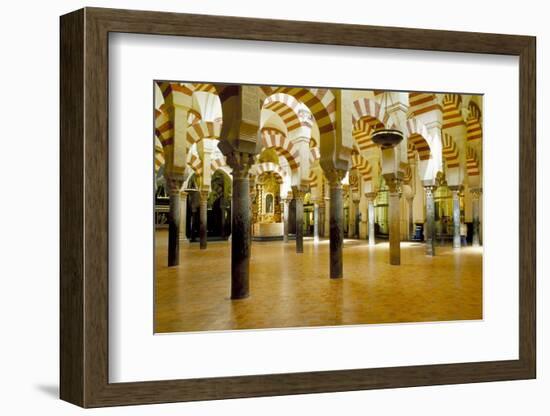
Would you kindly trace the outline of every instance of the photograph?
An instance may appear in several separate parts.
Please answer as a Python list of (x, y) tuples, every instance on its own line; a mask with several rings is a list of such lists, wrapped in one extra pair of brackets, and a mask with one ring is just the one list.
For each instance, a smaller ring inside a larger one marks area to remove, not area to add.
[(154, 207), (154, 333), (172, 333), (438, 322), (483, 320), (483, 97), (482, 93), (411, 91), (300, 86), (232, 84), (200, 81), (153, 80), (153, 118), (151, 182), (151, 196)]

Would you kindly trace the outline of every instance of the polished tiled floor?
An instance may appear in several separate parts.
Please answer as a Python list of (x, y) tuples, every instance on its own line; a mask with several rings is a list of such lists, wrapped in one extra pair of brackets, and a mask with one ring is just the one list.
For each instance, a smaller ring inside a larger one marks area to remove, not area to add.
[(388, 243), (383, 242), (369, 248), (366, 241), (346, 240), (344, 251), (344, 279), (332, 280), (328, 278), (328, 239), (315, 244), (311, 239), (305, 239), (303, 255), (296, 254), (294, 242), (253, 242), (250, 276), (251, 297), (243, 300), (233, 301), (229, 299), (230, 285), (230, 242), (210, 242), (207, 250), (199, 250), (198, 244), (184, 244), (180, 251), (180, 267), (166, 268), (167, 250), (167, 231), (157, 231), (156, 238), (156, 332), (168, 332), (265, 328), (455, 320), (482, 319), (482, 249), (467, 247), (457, 250), (447, 246), (437, 248), (437, 256), (432, 258), (424, 255), (424, 244), (402, 242), (401, 266), (388, 265)]

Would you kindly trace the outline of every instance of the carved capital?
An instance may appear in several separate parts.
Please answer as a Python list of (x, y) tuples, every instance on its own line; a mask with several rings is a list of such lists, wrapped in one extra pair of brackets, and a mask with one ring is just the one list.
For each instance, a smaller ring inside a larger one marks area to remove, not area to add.
[(199, 199), (201, 204), (206, 204), (208, 200), (209, 192), (208, 190), (201, 190), (199, 193)]
[(426, 195), (427, 198), (433, 198), (433, 194), (435, 191), (437, 187), (432, 185), (427, 185), (429, 186), (424, 186), (424, 188)]
[(234, 178), (239, 179), (244, 179), (248, 178), (249, 171), (254, 163), (254, 155), (250, 153), (235, 151), (225, 155), (227, 163), (232, 169), (232, 174)]
[(401, 185), (403, 181), (401, 176), (391, 173), (393, 174), (385, 174), (383, 175), (387, 186), (390, 193), (397, 193), (401, 194)]
[(177, 175), (165, 175), (166, 188), (167, 192), (171, 195), (179, 195), (184, 181), (183, 176)]
[(366, 195), (365, 196), (369, 202), (373, 201), (375, 200), (377, 196), (377, 192), (369, 192), (364, 194)]
[(478, 200), (481, 196), (482, 192), (482, 188), (480, 187), (476, 187), (478, 188), (471, 188), (470, 191), (471, 194), (473, 199), (476, 200)]
[(346, 170), (340, 169), (333, 168), (329, 169), (323, 169), (326, 178), (329, 183), (329, 187), (332, 189), (341, 189), (342, 187), (342, 181), (346, 174)]

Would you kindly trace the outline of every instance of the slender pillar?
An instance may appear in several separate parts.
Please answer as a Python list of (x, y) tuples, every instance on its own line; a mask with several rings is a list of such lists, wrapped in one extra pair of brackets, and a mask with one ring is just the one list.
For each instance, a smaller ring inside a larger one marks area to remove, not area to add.
[(461, 244), (460, 225), (461, 227), (460, 218), (460, 203), (459, 199), (460, 187), (451, 187), (453, 200), (453, 248), (461, 248)]
[(314, 241), (317, 242), (319, 241), (319, 204), (316, 202), (314, 202), (314, 209), (313, 214), (314, 228), (313, 232), (314, 236)]
[(331, 180), (330, 183), (330, 278), (334, 279), (343, 277), (343, 247), (344, 235), (343, 231), (344, 227), (343, 214), (343, 188), (340, 178), (336, 180)]
[(187, 197), (188, 193), (184, 191), (180, 191), (180, 217), (179, 236), (179, 240), (184, 242), (188, 242), (186, 231), (186, 227), (187, 221), (186, 223), (187, 205)]
[(228, 164), (233, 168), (232, 191), (232, 224), (231, 247), (231, 299), (241, 299), (249, 296), (249, 268), (251, 248), (251, 241), (250, 237), (251, 231), (250, 188), (250, 183), (248, 173), (250, 168), (254, 162), (252, 155), (247, 153), (235, 151), (227, 156)]
[(376, 196), (376, 193), (368, 193), (366, 194), (368, 205), (368, 236), (369, 246), (373, 246), (376, 244), (375, 235), (375, 219), (374, 200)]
[(414, 197), (409, 197), (411, 198), (407, 198), (408, 208), (408, 234), (409, 240), (412, 240), (414, 235), (414, 226), (413, 209), (413, 205)]
[(473, 227), (472, 246), (477, 247), (481, 245), (480, 232), (479, 206), (479, 200), (482, 192), (482, 188), (471, 188), (472, 200), (472, 215)]
[(253, 231), (254, 221), (255, 214), (258, 215), (257, 210), (257, 193), (258, 191), (253, 183), (251, 183), (249, 178), (249, 212), (250, 218), (249, 222), (250, 226), (249, 235), (249, 244), (252, 244)]
[(303, 201), (304, 193), (301, 191), (296, 191), (294, 192), (296, 215), (295, 214), (296, 224), (296, 253), (303, 253)]
[(426, 202), (426, 213), (425, 232), (426, 254), (431, 256), (435, 256), (435, 217), (434, 196), (435, 186), (425, 186)]
[(354, 212), (354, 223), (353, 238), (359, 239), (359, 235), (360, 217), (359, 203), (359, 199), (355, 199), (353, 200)]
[(200, 249), (202, 250), (207, 248), (207, 210), (208, 196), (209, 192), (206, 190), (201, 190), (199, 194), (200, 202), (200, 209), (199, 213), (200, 223), (199, 229), (200, 245)]
[(179, 261), (180, 217), (180, 189), (183, 182), (166, 177), (166, 181), (169, 194), (169, 207), (168, 222), (169, 226), (168, 241), (168, 266), (170, 267), (179, 265)]
[(325, 197), (324, 212), (324, 227), (323, 225), (324, 231), (323, 236), (327, 238), (331, 237), (330, 236), (330, 199), (329, 197)]
[(388, 185), (388, 209), (389, 231), (390, 259), (390, 265), (400, 265), (400, 196), (401, 198), (400, 181), (397, 177), (386, 178), (386, 182)]
[(289, 209), (290, 199), (284, 197), (283, 202), (283, 241), (288, 244), (289, 238), (288, 240), (289, 228)]
[(318, 219), (319, 237), (321, 237), (325, 235), (324, 231), (325, 217), (325, 208), (324, 199), (321, 199), (320, 203), (319, 204), (319, 215)]

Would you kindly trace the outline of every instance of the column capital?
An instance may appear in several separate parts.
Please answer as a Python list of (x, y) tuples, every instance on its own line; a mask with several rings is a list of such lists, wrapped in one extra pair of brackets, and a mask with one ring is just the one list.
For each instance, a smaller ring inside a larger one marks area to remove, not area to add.
[(447, 187), (454, 193), (460, 193), (465, 188), (461, 185), (452, 185)]
[(437, 187), (434, 185), (425, 185), (424, 188), (425, 191), (427, 196), (432, 196)]
[(403, 182), (402, 177), (393, 173), (389, 173), (391, 174), (384, 174), (383, 176), (385, 180), (388, 187), (390, 193), (401, 193), (401, 183)]
[(199, 198), (200, 202), (205, 202), (208, 200), (209, 192), (210, 194), (209, 190), (205, 189), (203, 189), (199, 191)]
[(244, 179), (248, 178), (249, 171), (254, 163), (254, 155), (250, 153), (237, 151), (233, 151), (226, 155), (225, 154), (227, 163), (232, 169), (232, 176), (237, 179)]
[(178, 195), (181, 191), (184, 182), (183, 177), (184, 176), (179, 175), (165, 174), (164, 176), (167, 190), (170, 195)]
[(346, 174), (346, 170), (334, 168), (333, 168), (325, 170), (324, 168), (323, 171), (331, 189), (341, 189), (342, 187), (342, 181)]
[(482, 193), (482, 189), (481, 187), (478, 187), (474, 188), (470, 188), (470, 193), (472, 194), (472, 198), (475, 199), (479, 199)]
[(367, 192), (369, 193), (365, 193), (365, 197), (366, 197), (368, 201), (374, 201), (374, 198), (375, 200), (377, 196), (377, 192)]

